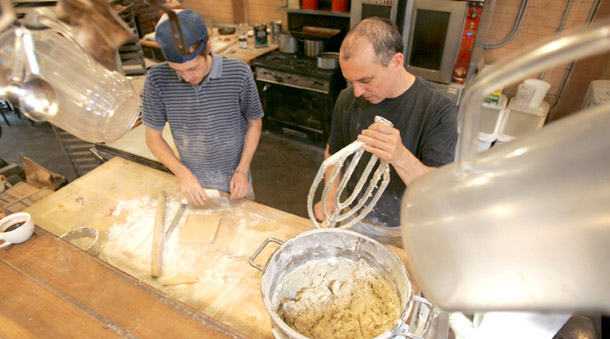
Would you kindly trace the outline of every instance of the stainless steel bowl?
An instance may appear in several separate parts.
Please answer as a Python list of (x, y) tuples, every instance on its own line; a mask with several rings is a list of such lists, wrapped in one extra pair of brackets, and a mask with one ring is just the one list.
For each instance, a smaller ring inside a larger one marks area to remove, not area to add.
[(299, 50), (299, 45), (297, 39), (288, 32), (285, 31), (280, 34), (280, 37), (279, 48), (281, 52), (286, 53), (293, 54), (298, 52)]
[(94, 228), (88, 227), (80, 227), (65, 233), (60, 238), (70, 243), (95, 256), (99, 255), (100, 248), (99, 239), (99, 235), (98, 231)]
[(316, 64), (318, 68), (323, 69), (331, 70), (339, 68), (339, 53), (335, 52), (324, 52), (317, 55), (317, 57)]
[[(283, 321), (276, 311), (277, 306), (273, 302), (277, 288), (281, 285), (286, 275), (311, 260), (337, 258), (345, 258), (357, 261), (362, 260), (395, 286), (402, 311), (400, 317), (390, 329), (376, 338), (391, 338), (400, 333), (410, 338), (419, 338), (419, 336), (405, 331), (401, 328), (409, 316), (415, 303), (420, 303), (428, 307), (431, 315), (433, 306), (426, 300), (415, 295), (409, 275), (401, 259), (388, 247), (373, 239), (348, 230), (331, 228), (333, 229), (320, 229), (304, 232), (284, 242), (273, 238), (269, 239), (262, 244), (258, 250), (250, 259), (250, 264), (263, 271), (261, 278), (261, 291), (263, 302), (271, 318), (274, 336), (281, 338), (306, 338)], [(269, 259), (264, 268), (253, 261), (269, 242), (281, 244)], [(427, 333), (431, 317), (428, 317), (422, 325), (424, 338)]]

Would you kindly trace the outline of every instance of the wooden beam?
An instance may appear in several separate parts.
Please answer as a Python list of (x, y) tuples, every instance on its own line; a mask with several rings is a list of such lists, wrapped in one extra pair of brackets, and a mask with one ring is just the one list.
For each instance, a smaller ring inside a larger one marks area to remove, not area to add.
[(235, 24), (244, 23), (248, 23), (248, 11), (247, 0), (232, 0), (233, 18), (233, 23)]

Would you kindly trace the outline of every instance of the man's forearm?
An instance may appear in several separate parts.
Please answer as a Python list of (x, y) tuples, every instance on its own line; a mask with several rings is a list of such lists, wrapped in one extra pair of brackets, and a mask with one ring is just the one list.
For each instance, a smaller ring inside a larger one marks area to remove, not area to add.
[(260, 138), (262, 127), (262, 119), (247, 119), (246, 132), (244, 138), (244, 145), (240, 161), (236, 169), (245, 172), (243, 173), (248, 173), (253, 156), (257, 148)]
[(404, 183), (408, 186), (417, 178), (436, 169), (435, 167), (426, 166), (418, 159), (409, 152), (407, 150), (408, 154), (406, 156), (402, 157), (392, 165)]
[(159, 131), (149, 130), (147, 127), (146, 134), (146, 142), (148, 147), (153, 155), (175, 175), (179, 178), (185, 174), (185, 172), (191, 172), (178, 158), (168, 144)]

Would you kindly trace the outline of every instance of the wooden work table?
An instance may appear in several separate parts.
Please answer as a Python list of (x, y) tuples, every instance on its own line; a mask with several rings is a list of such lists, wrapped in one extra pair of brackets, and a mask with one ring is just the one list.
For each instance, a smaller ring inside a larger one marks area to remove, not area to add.
[[(117, 328), (133, 334), (135, 323), (142, 323), (138, 331), (152, 331), (153, 323), (174, 323), (185, 331), (198, 327), (202, 328), (201, 335), (216, 330), (223, 334), (245, 333), (248, 337), (272, 338), (270, 318), (263, 304), (260, 292), (261, 272), (248, 264), (249, 258), (266, 239), (273, 237), (284, 241), (300, 233), (315, 228), (309, 220), (247, 200), (231, 201), (224, 194), (200, 210), (189, 206), (178, 227), (164, 245), (161, 277), (154, 279), (150, 277), (152, 238), (156, 198), (162, 189), (167, 195), (165, 222), (167, 227), (178, 208), (181, 198), (178, 179), (171, 174), (116, 157), (26, 209), (39, 227), (33, 238), (22, 244), (0, 250), (0, 273), (5, 277), (4, 270), (12, 277), (1, 287), (3, 295), (10, 295), (11, 289), (20, 290), (22, 285), (46, 296), (43, 302), (52, 303), (56, 298), (72, 312), (90, 320), (91, 330)], [(36, 297), (15, 298), (13, 304), (3, 298), (3, 305), (10, 305), (11, 309), (0, 309), (0, 336), (2, 336), (2, 322), (18, 322), (22, 331), (34, 331), (30, 326), (53, 327), (53, 331), (63, 331), (64, 322), (37, 320), (28, 324), (27, 319), (37, 317), (42, 311), (36, 308), (19, 307), (18, 304), (37, 305)], [(209, 217), (216, 216), (219, 220), (214, 239), (209, 243), (180, 243), (180, 233), (185, 217), (193, 214)], [(101, 250), (98, 259), (51, 235), (47, 231), (57, 236), (81, 226), (95, 227), (100, 233)], [(181, 274), (199, 278), (197, 283), (165, 286), (162, 281)], [(276, 247), (268, 245), (255, 261), (263, 266)], [(157, 336), (143, 332), (135, 336)], [(172, 320), (184, 316), (187, 322)], [(102, 314), (97, 307), (110, 309)], [(405, 260), (403, 251), (397, 251), (400, 257)]]
[[(271, 43), (269, 35), (268, 39), (269, 42), (267, 47), (256, 48), (252, 37), (248, 37), (248, 48), (239, 48), (236, 34), (224, 35), (220, 35), (217, 28), (214, 27), (212, 37), (210, 38), (211, 44), (211, 48), (213, 52), (222, 56), (239, 59), (249, 64), (258, 57), (275, 50), (278, 49), (279, 45)], [(161, 47), (153, 40), (142, 38), (140, 41), (141, 45), (157, 49)]]
[(177, 301), (71, 245), (59, 239), (43, 229), (36, 227), (34, 234), (27, 242), (17, 245), (11, 245), (0, 250), (0, 268), (2, 304), (0, 308), (0, 338), (44, 338), (87, 337), (122, 337), (126, 336), (175, 338), (196, 337), (232, 338), (242, 336), (227, 327)]

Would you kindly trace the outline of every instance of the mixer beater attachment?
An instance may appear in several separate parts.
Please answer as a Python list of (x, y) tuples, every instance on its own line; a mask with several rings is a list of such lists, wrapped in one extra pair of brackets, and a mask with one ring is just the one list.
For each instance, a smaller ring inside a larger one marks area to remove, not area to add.
[[(340, 201), (342, 193), (362, 156), (365, 151), (362, 147), (363, 143), (356, 140), (325, 160), (320, 167), (313, 181), (309, 191), (307, 204), (309, 217), (317, 228), (336, 227), (341, 221), (349, 220), (338, 228), (347, 228), (363, 219), (371, 210), (382, 195), (390, 180), (390, 169), (387, 163), (372, 155), (352, 193), (344, 202)], [(327, 179), (322, 194), (322, 206), (326, 221), (320, 224), (316, 219), (313, 210), (315, 193), (327, 170), (334, 167)], [(329, 190), (334, 184), (345, 162), (353, 154), (348, 166), (342, 176), (336, 191), (335, 208), (333, 212), (329, 214), (326, 209)], [(379, 164), (368, 184), (366, 190), (356, 205), (343, 213), (343, 209), (350, 206), (359, 195), (379, 159)], [(379, 116), (375, 116), (375, 123), (383, 123), (393, 127), (393, 122)], [(374, 196), (371, 195), (376, 186), (378, 188)], [(372, 197), (367, 206), (367, 199), (372, 196)]]

